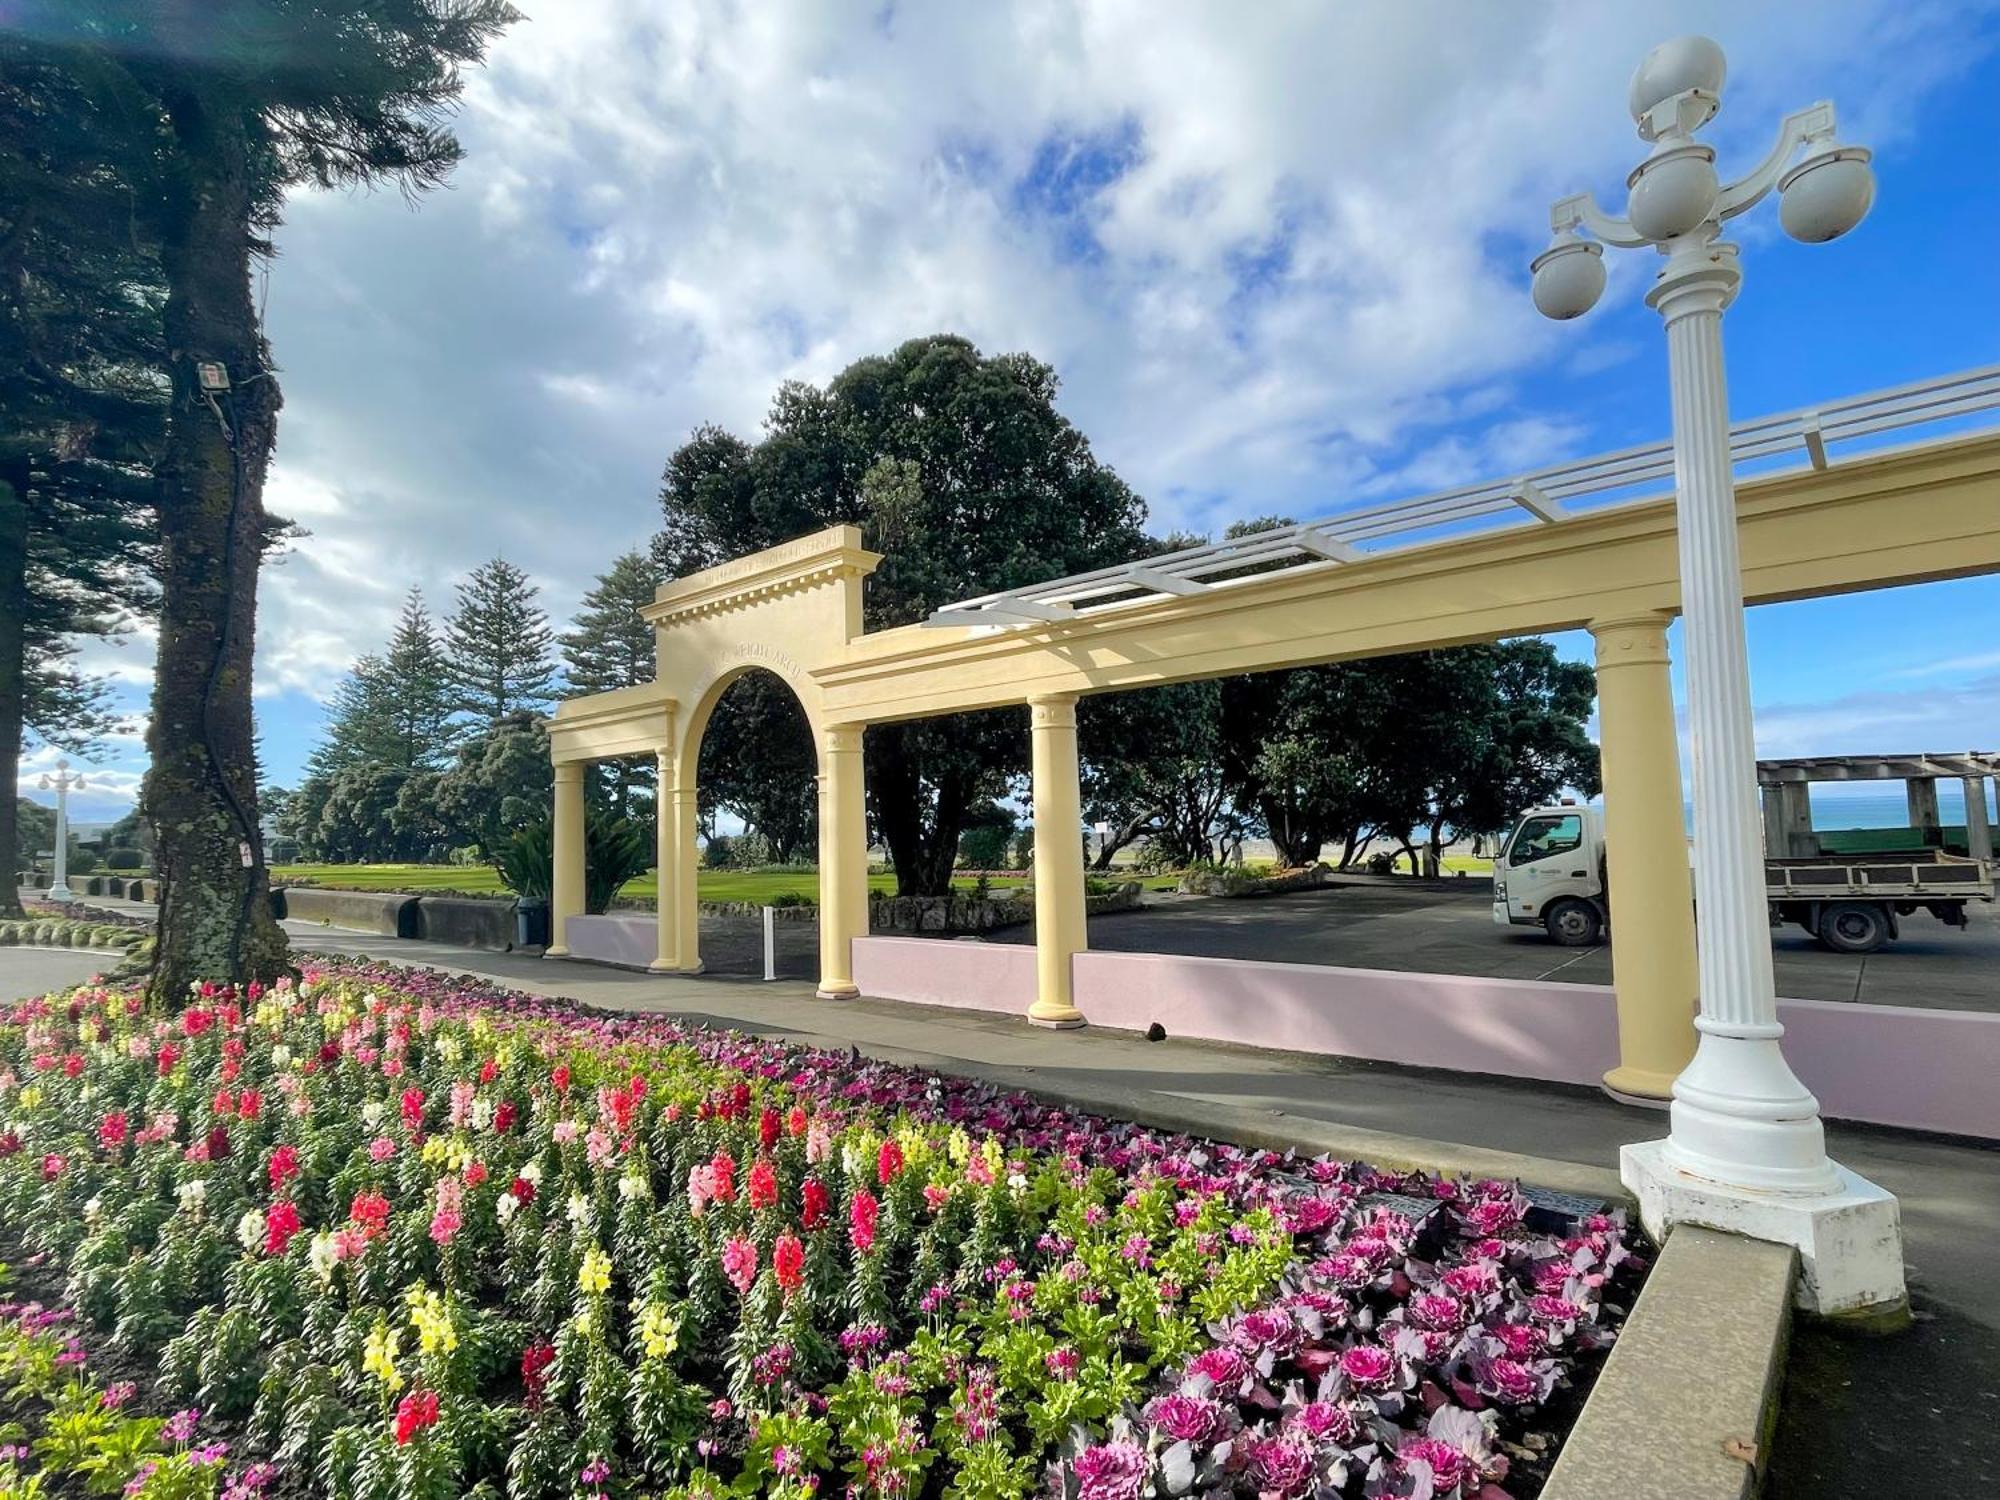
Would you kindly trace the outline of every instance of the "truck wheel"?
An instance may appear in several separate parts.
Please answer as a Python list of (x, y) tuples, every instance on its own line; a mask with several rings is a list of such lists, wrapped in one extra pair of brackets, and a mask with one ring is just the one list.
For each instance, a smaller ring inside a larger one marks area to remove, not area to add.
[(1597, 910), (1587, 902), (1573, 898), (1560, 900), (1552, 904), (1544, 915), (1544, 925), (1551, 939), (1562, 947), (1593, 947), (1601, 940), (1602, 922)]
[(1830, 950), (1841, 953), (1864, 954), (1880, 950), (1892, 935), (1888, 917), (1878, 904), (1843, 902), (1828, 904), (1822, 910), (1817, 931), (1818, 940)]

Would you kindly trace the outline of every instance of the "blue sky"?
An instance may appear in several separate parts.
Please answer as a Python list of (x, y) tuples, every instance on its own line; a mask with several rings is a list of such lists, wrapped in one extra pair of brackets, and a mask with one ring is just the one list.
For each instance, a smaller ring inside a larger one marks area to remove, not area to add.
[[(1717, 36), (1732, 59), (1724, 113), (1711, 130), (1725, 174), (1760, 157), (1783, 110), (1832, 96), (1850, 139), (1875, 147), (1880, 198), (1862, 229), (1829, 247), (1792, 244), (1769, 206), (1737, 224), (1747, 281), (1726, 327), (1734, 413), (1745, 418), (2000, 359), (2000, 190), (1990, 146), (2000, 7), (1949, 3), (1465, 7), (1149, 6), (1126, 0), (949, 7), (654, 5), (642, 0), (575, 0), (503, 39), (458, 123), (469, 154), (452, 188), (411, 213), (394, 195), (301, 197), (291, 205), (269, 287), (269, 325), (287, 395), (268, 501), (313, 534), (266, 578), (260, 605), (258, 708), (271, 779), (292, 782), (323, 725), (322, 702), (353, 655), (379, 646), (412, 584), (442, 610), (457, 579), (498, 551), (531, 571), (559, 619), (612, 557), (653, 530), (659, 464), (697, 421), (716, 419), (749, 436), (780, 379), (818, 379), (906, 337), (945, 329), (1051, 360), (1064, 378), (1063, 407), (1152, 505), (1156, 527), (1215, 531), (1243, 515), (1317, 514), (1666, 435), (1665, 349), (1637, 255), (1617, 256), (1604, 304), (1581, 324), (1547, 325), (1529, 307), (1525, 263), (1544, 243), (1549, 200), (1583, 186), (1614, 207), (1641, 149), (1622, 106), (1630, 69), (1651, 42), (1691, 29)], [(1751, 642), (1760, 749), (1788, 754), (2000, 745), (2000, 580), (1984, 579), (1753, 610)], [(150, 646), (145, 634), (89, 651), (136, 719), (108, 745), (79, 817), (116, 816), (136, 786)]]

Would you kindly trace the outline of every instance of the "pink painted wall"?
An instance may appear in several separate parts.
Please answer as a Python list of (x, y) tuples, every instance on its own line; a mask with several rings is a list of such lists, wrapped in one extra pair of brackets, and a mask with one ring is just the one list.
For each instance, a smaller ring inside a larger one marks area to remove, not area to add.
[(851, 950), (855, 981), (864, 996), (956, 1008), (1024, 1015), (1036, 996), (1035, 950), (1029, 945), (887, 937), (855, 938)]
[[(1156, 1020), (1173, 1036), (1436, 1068), (1592, 1085), (1617, 1061), (1615, 1005), (1610, 987), (1147, 954), (1088, 952), (1074, 958), (1075, 1002), (1093, 1024), (1141, 1031)], [(2000, 1139), (2000, 1014), (1781, 999), (1787, 1057), (1830, 1117)], [(869, 937), (854, 943), (856, 978), (864, 996), (1013, 1014), (1024, 1013), (1035, 996), (1034, 950), (1024, 945)]]
[(657, 925), (654, 916), (588, 915), (569, 918), (566, 924), (566, 936), (570, 954), (574, 958), (640, 969), (648, 968), (657, 956)]

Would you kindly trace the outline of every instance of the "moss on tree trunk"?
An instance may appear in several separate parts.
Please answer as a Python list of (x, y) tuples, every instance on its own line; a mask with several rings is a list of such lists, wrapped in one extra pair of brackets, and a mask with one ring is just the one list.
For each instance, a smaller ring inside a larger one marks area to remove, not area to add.
[[(174, 390), (165, 455), (158, 469), (162, 594), (158, 664), (148, 743), (153, 758), (143, 795), (162, 885), (152, 993), (171, 1004), (184, 998), (191, 982), (274, 980), (291, 969), (287, 939), (271, 914), (257, 807), (251, 692), (257, 581), (267, 530), (261, 496), (280, 400), (250, 299), (252, 156), (245, 117), (185, 92), (168, 100), (181, 166), (162, 209), (162, 241), (169, 295), (164, 314)], [(202, 392), (196, 366), (207, 361), (225, 366), (231, 388), (217, 395)]]

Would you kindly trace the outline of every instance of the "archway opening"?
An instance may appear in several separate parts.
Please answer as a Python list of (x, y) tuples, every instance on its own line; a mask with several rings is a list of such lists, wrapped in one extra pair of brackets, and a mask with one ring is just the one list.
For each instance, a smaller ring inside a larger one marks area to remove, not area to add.
[(703, 967), (710, 973), (762, 974), (763, 968), (762, 906), (775, 906), (775, 957), (780, 977), (814, 978), (818, 971), (818, 763), (810, 724), (796, 694), (776, 673), (755, 667), (730, 680), (714, 700), (706, 722), (690, 726), (699, 739), (695, 755), (698, 788), (700, 944)]

